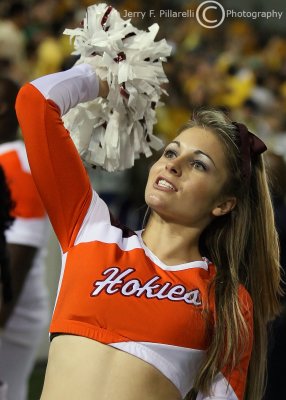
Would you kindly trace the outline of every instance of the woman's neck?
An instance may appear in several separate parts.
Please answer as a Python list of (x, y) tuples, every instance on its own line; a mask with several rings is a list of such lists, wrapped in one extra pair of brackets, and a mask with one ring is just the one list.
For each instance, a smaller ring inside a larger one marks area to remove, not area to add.
[(168, 265), (175, 265), (202, 259), (199, 249), (199, 239), (201, 232), (196, 228), (189, 227), (167, 222), (160, 218), (157, 214), (153, 213), (149, 219), (146, 227), (142, 234), (142, 238), (146, 246), (163, 262)]

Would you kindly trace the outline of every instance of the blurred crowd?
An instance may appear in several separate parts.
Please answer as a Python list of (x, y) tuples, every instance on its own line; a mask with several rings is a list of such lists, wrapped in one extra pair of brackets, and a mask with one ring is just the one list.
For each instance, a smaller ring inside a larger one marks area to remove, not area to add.
[[(131, 20), (137, 27), (147, 29), (154, 21), (160, 24), (159, 38), (166, 38), (173, 48), (172, 55), (164, 67), (170, 81), (167, 87), (169, 97), (164, 99), (166, 106), (158, 109), (158, 124), (156, 128), (159, 134), (168, 138), (174, 136), (179, 125), (188, 118), (194, 108), (210, 106), (223, 108), (231, 113), (233, 119), (243, 121), (256, 133), (265, 139), (271, 147), (280, 154), (286, 154), (286, 119), (284, 113), (286, 106), (286, 31), (284, 36), (265, 31), (251, 20), (228, 18), (217, 29), (207, 29), (198, 24), (194, 18), (180, 18), (160, 17), (155, 18), (147, 12), (145, 18), (135, 17)], [(65, 28), (73, 28), (79, 26), (88, 5), (94, 4), (95, 0), (33, 0), (9, 1), (2, 0), (0, 6), (0, 73), (8, 75), (20, 83), (30, 80), (42, 75), (67, 68), (74, 61), (71, 56), (72, 48), (69, 37), (62, 34)], [(171, 9), (175, 11), (195, 9), (199, 2), (178, 0), (154, 0), (152, 4), (152, 10)], [(117, 1), (108, 2), (120, 11), (147, 11), (151, 7), (141, 0), (129, 1)]]
[[(159, 17), (159, 10), (166, 9), (175, 11), (195, 10), (200, 2), (191, 0), (153, 0), (152, 7), (155, 11), (155, 19), (149, 11), (152, 6), (141, 0), (112, 0), (108, 2), (125, 15), (127, 11), (147, 11), (145, 17), (133, 16), (132, 21), (137, 28), (146, 29), (156, 21), (160, 27), (157, 39), (165, 38), (172, 46), (172, 54), (165, 66), (165, 70), (170, 82), (165, 86), (170, 96), (163, 98), (165, 106), (157, 109), (158, 122), (155, 128), (156, 133), (167, 140), (175, 136), (179, 126), (189, 118), (196, 107), (216, 107), (226, 110), (233, 120), (244, 122), (248, 128), (261, 137), (274, 152), (285, 158), (286, 150), (286, 30), (285, 34), (259, 28), (259, 21), (254, 24), (253, 20), (228, 18), (215, 29), (207, 29), (201, 26), (194, 17)], [(64, 28), (78, 28), (84, 16), (86, 7), (101, 1), (86, 0), (2, 0), (0, 4), (0, 74), (8, 76), (21, 84), (42, 75), (59, 71), (68, 68), (74, 63), (75, 59), (71, 54), (73, 49), (69, 36), (63, 35)], [(136, 183), (143, 173), (136, 171)], [(138, 200), (143, 198), (139, 190)]]

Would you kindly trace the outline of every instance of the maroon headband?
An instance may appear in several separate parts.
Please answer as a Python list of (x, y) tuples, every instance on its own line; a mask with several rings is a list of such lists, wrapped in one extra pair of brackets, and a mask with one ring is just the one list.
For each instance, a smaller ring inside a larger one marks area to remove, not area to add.
[(251, 173), (252, 159), (256, 156), (261, 154), (267, 150), (267, 148), (263, 141), (255, 135), (249, 131), (245, 125), (240, 123), (233, 122), (239, 134), (240, 142), (240, 146), (239, 144), (242, 160), (242, 168), (243, 176), (248, 180), (250, 179)]

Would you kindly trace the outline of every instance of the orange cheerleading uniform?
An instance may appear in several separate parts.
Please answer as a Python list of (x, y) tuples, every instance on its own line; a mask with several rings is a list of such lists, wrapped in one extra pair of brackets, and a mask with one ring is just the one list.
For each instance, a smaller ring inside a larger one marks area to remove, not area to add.
[[(44, 261), (46, 253), (46, 246), (49, 234), (49, 227), (48, 218), (32, 177), (27, 157), (24, 143), (20, 140), (13, 141), (0, 144), (0, 164), (4, 169), (14, 205), (12, 213), (15, 218), (14, 222), (5, 233), (7, 243), (32, 247), (36, 249), (36, 254), (26, 278), (20, 295), (12, 314), (1, 333), (1, 337), (6, 337), (15, 342), (30, 345), (31, 337), (31, 331), (37, 332), (45, 327), (49, 318), (48, 313), (48, 295), (44, 277), (45, 273), (44, 265)], [(0, 360), (0, 368), (3, 367)]]
[(26, 218), (42, 218), (46, 216), (45, 211), (32, 178), (27, 160), (26, 153), (24, 145), (21, 141), (17, 140), (18, 141), (8, 142), (0, 145), (0, 165), (4, 168), (6, 176), (15, 206), (12, 211), (12, 215), (15, 217)]
[[(91, 187), (87, 174), (71, 139), (61, 120), (61, 114), (80, 101), (86, 101), (97, 95), (96, 76), (89, 65), (79, 65), (70, 70), (42, 78), (24, 86), (20, 91), (17, 102), (17, 113), (24, 135), (31, 169), (40, 194), (60, 243), (62, 251), (62, 270), (56, 303), (50, 329), (51, 333), (64, 333), (84, 336), (123, 350), (152, 364), (177, 386), (183, 398), (190, 389), (209, 342), (206, 330), (206, 321), (202, 311), (208, 302), (211, 317), (215, 313), (213, 299), (209, 299), (208, 289), (216, 271), (214, 265), (205, 259), (174, 266), (165, 265), (144, 245), (140, 232), (133, 232), (114, 221), (105, 203)], [(251, 350), (249, 343), (237, 369), (229, 376), (218, 374), (213, 385), (214, 399), (242, 400)], [(252, 331), (252, 319), (251, 298), (242, 286), (240, 294), (246, 318)], [(197, 399), (207, 399), (200, 394)]]

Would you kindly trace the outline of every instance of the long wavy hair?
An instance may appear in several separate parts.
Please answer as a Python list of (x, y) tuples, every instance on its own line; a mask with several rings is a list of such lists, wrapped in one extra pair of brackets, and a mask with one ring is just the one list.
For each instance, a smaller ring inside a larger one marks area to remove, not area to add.
[(236, 207), (229, 213), (212, 221), (202, 234), (200, 242), (201, 250), (216, 266), (217, 272), (209, 292), (214, 294), (215, 300), (216, 317), (209, 347), (206, 352), (206, 356), (197, 374), (191, 391), (185, 399), (195, 399), (198, 391), (209, 395), (212, 381), (217, 374), (224, 369), (230, 373), (239, 363), (244, 346), (250, 339), (249, 328), (243, 314), (241, 301), (238, 294), (241, 284), (245, 287), (251, 296), (253, 307), (253, 344), (246, 385), (245, 394), (245, 400), (260, 400), (263, 395), (265, 383), (267, 348), (267, 323), (279, 313), (280, 276), (279, 253), (279, 248), (268, 184), (263, 158), (260, 154), (252, 160), (251, 175), (249, 181), (242, 175), (242, 161), (240, 152), (238, 131), (229, 118), (223, 112), (212, 110), (201, 110), (193, 114), (193, 119), (181, 128), (179, 133), (186, 129), (197, 126), (214, 132), (224, 146), (229, 173), (229, 177), (224, 189), (225, 194), (235, 196), (237, 200)]

